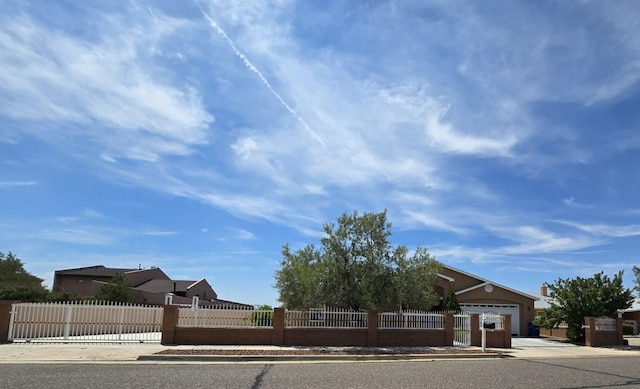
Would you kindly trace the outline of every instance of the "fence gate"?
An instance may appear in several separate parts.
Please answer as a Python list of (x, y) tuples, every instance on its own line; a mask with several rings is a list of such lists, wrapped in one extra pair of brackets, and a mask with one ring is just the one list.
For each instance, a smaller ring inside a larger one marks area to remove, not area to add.
[(79, 302), (28, 303), (17, 303), (12, 305), (9, 327), (9, 341), (18, 342), (68, 343), (72, 342), (89, 343), (104, 342), (117, 343), (134, 342), (138, 343), (147, 342), (159, 343), (161, 339), (161, 332), (163, 308), (159, 307), (95, 301), (81, 301)]
[(454, 346), (471, 346), (471, 324), (470, 315), (466, 313), (459, 313), (454, 315)]

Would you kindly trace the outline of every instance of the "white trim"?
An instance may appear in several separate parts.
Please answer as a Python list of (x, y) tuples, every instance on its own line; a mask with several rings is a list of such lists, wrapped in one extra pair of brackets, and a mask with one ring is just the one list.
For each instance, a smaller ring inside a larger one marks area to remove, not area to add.
[(437, 273), (437, 276), (446, 280), (450, 282), (454, 282), (456, 280), (453, 278), (440, 273)]
[(464, 290), (456, 292), (456, 295), (475, 289), (475, 288), (489, 284), (522, 296), (538, 302), (539, 298), (530, 295), (505, 286), (471, 274), (453, 267), (442, 264), (443, 268), (447, 268), (448, 269), (478, 280), (482, 281), (483, 283)]
[(473, 286), (466, 289), (455, 292), (456, 295), (460, 295), (473, 290), (484, 287), (488, 285), (492, 285), (492, 284), (488, 282), (483, 282), (485, 283), (478, 284)]

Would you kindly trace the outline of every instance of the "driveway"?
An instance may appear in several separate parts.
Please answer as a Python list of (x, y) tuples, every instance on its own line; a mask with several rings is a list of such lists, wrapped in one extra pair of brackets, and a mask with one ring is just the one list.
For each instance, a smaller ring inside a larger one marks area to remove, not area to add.
[[(580, 347), (562, 340), (551, 338), (542, 337), (538, 338), (514, 337), (512, 339), (512, 348), (520, 349), (524, 349), (538, 347)], [(629, 346), (636, 348), (640, 348), (640, 335), (633, 336), (626, 336), (623, 338), (627, 341)]]
[(581, 347), (570, 343), (549, 338), (539, 337), (541, 338), (512, 337), (512, 348), (522, 349), (538, 347), (543, 347), (547, 348), (552, 347)]

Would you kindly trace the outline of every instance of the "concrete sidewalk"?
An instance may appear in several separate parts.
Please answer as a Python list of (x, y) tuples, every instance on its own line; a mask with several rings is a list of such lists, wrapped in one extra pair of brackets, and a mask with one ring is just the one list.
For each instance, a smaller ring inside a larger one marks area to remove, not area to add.
[[(437, 353), (398, 354), (394, 355), (376, 354), (371, 356), (355, 355), (295, 355), (291, 356), (253, 355), (247, 356), (237, 355), (204, 355), (188, 356), (156, 355), (159, 351), (172, 350), (294, 350), (290, 347), (264, 346), (164, 346), (156, 344), (4, 344), (0, 345), (0, 364), (29, 363), (143, 363), (235, 362), (283, 362), (328, 361), (405, 360), (419, 360), (473, 358), (499, 358), (503, 357), (526, 358), (572, 358), (640, 356), (640, 347), (626, 347), (596, 348), (577, 346), (568, 347), (539, 345), (519, 347), (517, 346), (511, 349), (488, 349), (489, 353), (482, 353), (482, 349), (475, 347), (467, 348), (474, 354), (455, 354), (461, 348), (437, 348)], [(451, 350), (450, 354), (445, 351)]]

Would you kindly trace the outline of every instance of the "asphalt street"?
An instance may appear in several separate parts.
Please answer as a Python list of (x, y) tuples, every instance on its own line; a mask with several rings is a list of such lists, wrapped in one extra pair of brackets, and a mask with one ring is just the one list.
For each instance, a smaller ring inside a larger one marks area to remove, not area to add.
[(640, 388), (640, 356), (627, 357), (538, 359), (509, 358), (484, 360), (439, 360), (419, 362), (338, 363), (320, 364), (315, 363), (259, 364), (10, 364), (0, 365), (0, 388), (119, 388), (149, 389), (154, 388), (278, 388), (365, 388), (369, 389), (406, 388), (609, 388), (617, 387)]

